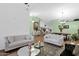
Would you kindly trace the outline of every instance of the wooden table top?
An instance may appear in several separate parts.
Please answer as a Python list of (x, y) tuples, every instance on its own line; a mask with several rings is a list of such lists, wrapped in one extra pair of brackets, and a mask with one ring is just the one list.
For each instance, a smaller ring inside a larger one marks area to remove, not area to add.
[(70, 44), (75, 45), (79, 45), (79, 40), (75, 41), (65, 41), (65, 44)]
[(51, 34), (59, 34), (68, 35), (72, 35), (70, 33), (58, 32), (54, 32)]

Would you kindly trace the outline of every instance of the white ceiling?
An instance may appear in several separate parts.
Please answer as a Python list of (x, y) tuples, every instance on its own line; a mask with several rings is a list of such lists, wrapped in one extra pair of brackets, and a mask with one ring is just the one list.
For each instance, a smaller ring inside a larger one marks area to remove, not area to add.
[[(30, 8), (30, 15), (33, 16), (37, 16), (42, 19), (45, 20), (51, 20), (60, 19), (71, 20), (75, 18), (79, 18), (79, 3), (31, 3), (29, 4)], [(62, 14), (63, 12), (63, 16)]]

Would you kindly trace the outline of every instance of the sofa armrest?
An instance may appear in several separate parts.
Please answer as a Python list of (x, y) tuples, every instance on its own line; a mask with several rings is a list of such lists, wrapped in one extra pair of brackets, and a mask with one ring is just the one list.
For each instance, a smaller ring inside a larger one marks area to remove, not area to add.
[(8, 40), (8, 37), (6, 37), (5, 40), (5, 49), (8, 48), (8, 47), (10, 43)]

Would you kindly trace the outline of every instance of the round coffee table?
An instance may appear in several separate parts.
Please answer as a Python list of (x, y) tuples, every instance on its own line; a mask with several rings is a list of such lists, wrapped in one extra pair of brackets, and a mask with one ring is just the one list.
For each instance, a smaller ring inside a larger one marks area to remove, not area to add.
[[(21, 48), (17, 51), (17, 55), (20, 56), (29, 56), (30, 53), (29, 50), (28, 46), (26, 46)], [(31, 52), (31, 56), (35, 56), (39, 54), (40, 53), (40, 49), (33, 48), (35, 47), (33, 46), (32, 45)]]

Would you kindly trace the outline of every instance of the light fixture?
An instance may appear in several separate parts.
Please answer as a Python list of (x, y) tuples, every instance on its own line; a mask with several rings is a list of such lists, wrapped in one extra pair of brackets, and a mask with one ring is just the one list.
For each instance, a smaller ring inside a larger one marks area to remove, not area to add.
[(64, 7), (61, 7), (57, 9), (59, 11), (55, 13), (57, 13), (57, 17), (61, 23), (64, 22), (64, 24), (67, 20), (68, 22), (68, 20), (71, 15), (70, 16), (71, 12), (70, 14), (71, 10), (70, 12), (71, 9), (63, 6)]
[(33, 24), (35, 21), (32, 21)]

